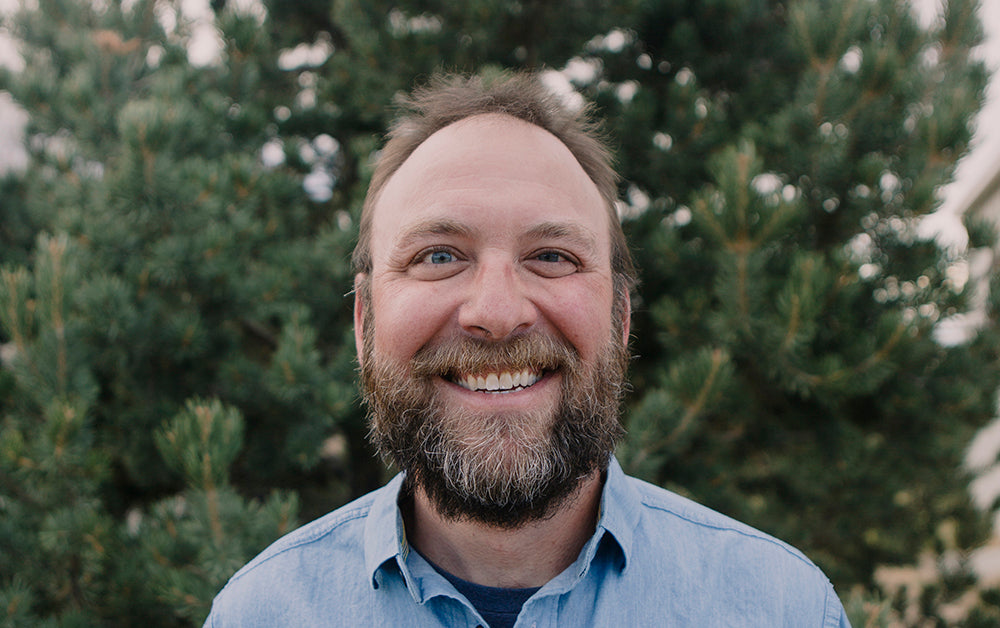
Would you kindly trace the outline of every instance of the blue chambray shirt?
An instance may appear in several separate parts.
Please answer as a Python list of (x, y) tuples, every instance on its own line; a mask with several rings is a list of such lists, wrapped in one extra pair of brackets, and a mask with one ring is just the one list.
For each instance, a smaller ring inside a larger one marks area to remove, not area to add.
[[(642, 626), (835, 628), (850, 627), (842, 606), (825, 575), (799, 551), (765, 534), (668, 491), (625, 475), (617, 461), (611, 460), (603, 492), (598, 527), (574, 563), (535, 593), (523, 606), (516, 628), (607, 626)], [(409, 550), (397, 501), (403, 478), (399, 474), (389, 484), (279, 539), (235, 574), (214, 601), (206, 627), (422, 626), (471, 627), (486, 625), (471, 604), (417, 552)]]

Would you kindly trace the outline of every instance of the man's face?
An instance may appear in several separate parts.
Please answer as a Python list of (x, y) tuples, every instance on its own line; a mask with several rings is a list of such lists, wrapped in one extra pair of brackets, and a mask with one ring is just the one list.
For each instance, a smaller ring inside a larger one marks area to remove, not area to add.
[(481, 115), (452, 124), (427, 138), (391, 178), (374, 207), (371, 235), (372, 272), (356, 303), (355, 330), (374, 441), (425, 489), (443, 514), (510, 526), (543, 515), (578, 484), (580, 477), (605, 463), (620, 432), (616, 412), (624, 376), (628, 320), (612, 321), (612, 280), (608, 215), (596, 188), (565, 146), (545, 130), (503, 115)]

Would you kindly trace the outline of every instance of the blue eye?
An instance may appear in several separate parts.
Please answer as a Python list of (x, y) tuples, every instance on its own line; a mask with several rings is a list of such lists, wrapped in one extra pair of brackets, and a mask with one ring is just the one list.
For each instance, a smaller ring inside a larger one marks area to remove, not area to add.
[(557, 263), (563, 261), (563, 256), (556, 252), (551, 251), (547, 252), (544, 252), (536, 256), (536, 259), (543, 262), (552, 263)]
[(436, 281), (450, 278), (460, 273), (469, 266), (469, 262), (461, 250), (454, 249), (446, 245), (438, 245), (425, 248), (415, 255), (409, 263), (406, 271), (412, 278), (423, 281)]
[(432, 264), (446, 264), (455, 261), (455, 256), (451, 253), (447, 251), (434, 251), (428, 255), (428, 261)]
[(542, 249), (531, 253), (524, 262), (528, 269), (540, 276), (548, 278), (557, 278), (567, 276), (578, 271), (582, 266), (578, 259), (569, 252), (559, 249)]

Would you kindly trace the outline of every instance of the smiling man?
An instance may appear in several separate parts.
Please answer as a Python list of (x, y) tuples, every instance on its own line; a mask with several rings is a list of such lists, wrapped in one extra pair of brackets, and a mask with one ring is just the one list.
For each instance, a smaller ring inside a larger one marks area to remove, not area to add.
[(373, 442), (403, 472), (387, 485), (279, 540), (237, 573), (216, 599), (206, 626), (789, 626), (847, 626), (843, 610), (826, 577), (798, 551), (762, 533), (666, 491), (625, 476), (612, 454), (623, 432), (618, 415), (628, 358), (629, 294), (635, 275), (615, 211), (616, 179), (608, 152), (585, 113), (569, 111), (531, 75), (510, 75), (488, 83), (474, 77), (439, 77), (411, 95), (380, 156), (365, 203), (355, 257), (355, 334)]

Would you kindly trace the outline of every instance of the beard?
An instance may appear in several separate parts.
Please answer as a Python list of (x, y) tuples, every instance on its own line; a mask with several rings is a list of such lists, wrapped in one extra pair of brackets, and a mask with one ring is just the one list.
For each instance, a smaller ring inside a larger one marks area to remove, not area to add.
[[(364, 399), (368, 410), (371, 440), (382, 456), (407, 473), (408, 490), (419, 484), (441, 516), (510, 529), (550, 517), (593, 471), (605, 471), (615, 446), (624, 433), (619, 418), (619, 405), (624, 391), (628, 352), (619, 327), (592, 363), (583, 363), (575, 349), (559, 339), (539, 334), (523, 335), (500, 343), (465, 336), (421, 348), (407, 364), (393, 364), (379, 356), (373, 349), (373, 320), (366, 321), (361, 374)], [(438, 378), (453, 382), (468, 374), (526, 370), (560, 374), (562, 388), (556, 408), (486, 412), (446, 406), (440, 398)]]

